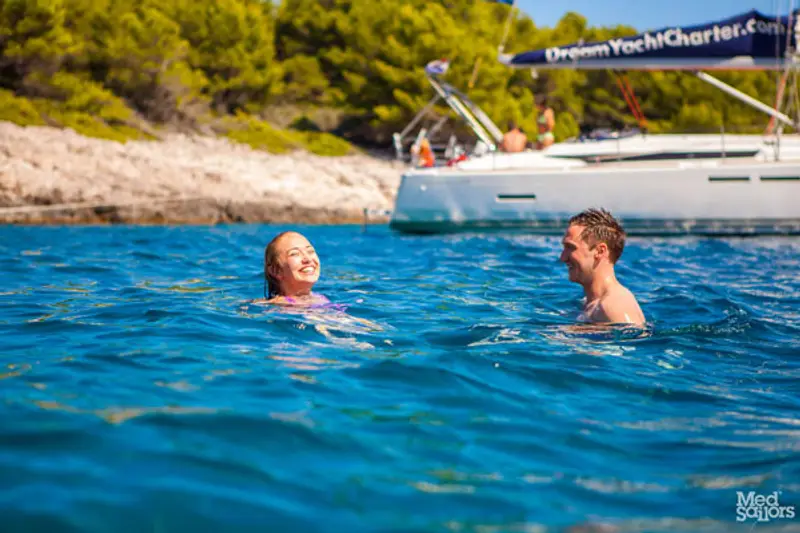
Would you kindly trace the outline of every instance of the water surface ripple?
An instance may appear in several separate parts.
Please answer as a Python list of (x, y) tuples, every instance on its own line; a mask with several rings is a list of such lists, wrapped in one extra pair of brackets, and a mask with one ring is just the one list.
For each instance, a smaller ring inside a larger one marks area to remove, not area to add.
[[(780, 492), (781, 504), (800, 506), (800, 292), (799, 239), (630, 239), (617, 274), (637, 294), (651, 324), (646, 335), (572, 331), (582, 296), (558, 262), (559, 238), (509, 234), (414, 237), (352, 226), (304, 228), (324, 263), (319, 290), (347, 311), (282, 312), (246, 302), (261, 295), (263, 247), (282, 226), (224, 226), (171, 228), (0, 228), (0, 336), (0, 508), (3, 532), (328, 531), (558, 532), (564, 531), (750, 531), (754, 523), (736, 523), (736, 491)], [(756, 524), (757, 531), (797, 531), (797, 519)]]

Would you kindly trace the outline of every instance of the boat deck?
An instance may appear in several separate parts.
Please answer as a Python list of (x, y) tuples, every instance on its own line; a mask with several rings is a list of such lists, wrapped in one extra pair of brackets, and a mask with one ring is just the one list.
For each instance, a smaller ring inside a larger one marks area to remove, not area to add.
[(481, 167), (471, 168), (439, 166), (431, 168), (409, 168), (407, 173), (446, 175), (481, 174), (517, 174), (521, 172), (530, 173), (581, 173), (588, 172), (597, 173), (646, 170), (661, 171), (693, 169), (713, 169), (726, 170), (756, 166), (762, 169), (780, 168), (800, 174), (800, 154), (796, 155), (783, 157), (778, 161), (765, 161), (758, 157), (700, 158), (650, 160), (615, 160), (607, 159), (601, 162), (593, 162), (575, 165), (576, 160), (563, 159), (565, 165), (561, 165), (553, 158), (548, 158), (546, 164), (538, 165), (533, 161), (524, 165), (493, 164), (487, 160), (491, 155), (482, 157), (487, 164)]

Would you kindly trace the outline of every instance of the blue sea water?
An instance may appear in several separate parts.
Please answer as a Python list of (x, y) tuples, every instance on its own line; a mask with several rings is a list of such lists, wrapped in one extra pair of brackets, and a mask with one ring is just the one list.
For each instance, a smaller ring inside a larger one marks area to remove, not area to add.
[(630, 239), (618, 268), (618, 277), (637, 294), (650, 323), (647, 332), (574, 332), (582, 295), (559, 262), (560, 238), (519, 234), (402, 236), (381, 227), (300, 227), (316, 247), (323, 265), (319, 291), (347, 310), (286, 311), (247, 303), (262, 296), (263, 246), (284, 227), (245, 225), (209, 227), (0, 228), (0, 339), (0, 529), (4, 532), (353, 532), (752, 531), (798, 531), (800, 518), (736, 522), (737, 490), (767, 495), (777, 490), (781, 506), (800, 506), (800, 239)]

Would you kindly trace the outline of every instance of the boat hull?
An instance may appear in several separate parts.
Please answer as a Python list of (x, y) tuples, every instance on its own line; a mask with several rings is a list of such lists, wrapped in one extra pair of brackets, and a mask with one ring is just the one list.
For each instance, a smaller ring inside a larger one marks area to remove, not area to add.
[(604, 207), (621, 219), (628, 235), (698, 235), (711, 236), (800, 235), (800, 163), (765, 163), (752, 161), (724, 164), (714, 161), (683, 162), (666, 166), (621, 165), (541, 170), (471, 171), (449, 168), (410, 171), (403, 176), (390, 223), (392, 229), (405, 233), (424, 234), (469, 231), (521, 230), (529, 233), (556, 234), (563, 232), (571, 216), (589, 207)]

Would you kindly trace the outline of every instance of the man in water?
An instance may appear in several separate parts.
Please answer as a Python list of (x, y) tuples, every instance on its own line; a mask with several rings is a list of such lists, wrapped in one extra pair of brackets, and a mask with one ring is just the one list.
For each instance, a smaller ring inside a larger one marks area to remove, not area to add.
[(644, 325), (645, 318), (634, 295), (618, 281), (613, 267), (623, 252), (625, 241), (625, 232), (617, 220), (605, 209), (589, 209), (570, 218), (566, 233), (562, 241), (564, 247), (559, 260), (568, 266), (569, 280), (584, 286), (585, 300), (582, 318), (594, 323), (622, 323)]

